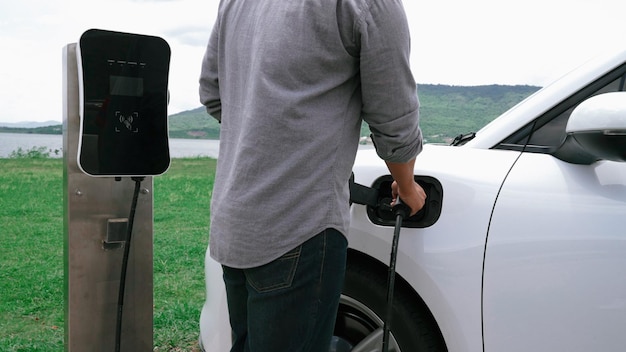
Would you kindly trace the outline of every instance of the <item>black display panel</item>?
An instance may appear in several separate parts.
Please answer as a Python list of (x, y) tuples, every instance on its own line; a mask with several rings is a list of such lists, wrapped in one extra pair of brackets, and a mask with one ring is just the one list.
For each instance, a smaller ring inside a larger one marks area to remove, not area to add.
[(140, 176), (159, 175), (166, 171), (170, 163), (168, 139), (167, 104), (169, 64), (171, 55), (169, 45), (162, 38), (149, 36), (92, 29), (84, 33), (80, 39), (77, 52), (81, 97), (81, 131), (78, 155), (78, 164), (85, 173), (94, 176)]

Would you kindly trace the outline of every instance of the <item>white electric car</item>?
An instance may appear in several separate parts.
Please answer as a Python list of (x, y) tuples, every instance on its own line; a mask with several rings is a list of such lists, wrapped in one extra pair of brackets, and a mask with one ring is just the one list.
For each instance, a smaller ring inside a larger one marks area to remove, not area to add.
[[(529, 97), (474, 134), (461, 135), (451, 146), (427, 145), (416, 161), (415, 176), (428, 193), (427, 204), (421, 212), (405, 221), (400, 235), (390, 349), (399, 352), (432, 352), (625, 351), (626, 342), (626, 140), (626, 50), (590, 62)], [(347, 272), (331, 352), (370, 352), (379, 350), (386, 307), (387, 278), (394, 221), (392, 215), (381, 207), (353, 204)], [(220, 267), (207, 256), (207, 300), (200, 320), (201, 344), (206, 351), (227, 351), (231, 342)], [(371, 188), (381, 203), (390, 195), (391, 178), (385, 165), (372, 150), (359, 151), (354, 168), (355, 183)]]

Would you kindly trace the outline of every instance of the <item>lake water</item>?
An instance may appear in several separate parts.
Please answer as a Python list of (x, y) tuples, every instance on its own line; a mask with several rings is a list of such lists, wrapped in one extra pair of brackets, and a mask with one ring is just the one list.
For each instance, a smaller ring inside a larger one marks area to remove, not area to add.
[[(61, 158), (63, 156), (62, 149), (62, 135), (26, 134), (8, 133), (0, 133), (0, 158), (7, 158), (12, 152), (21, 148), (26, 151), (35, 147), (45, 147), (50, 153), (51, 157), (57, 157)], [(181, 139), (169, 139), (170, 151), (171, 158), (193, 157), (202, 156), (217, 158), (219, 150), (219, 140)]]

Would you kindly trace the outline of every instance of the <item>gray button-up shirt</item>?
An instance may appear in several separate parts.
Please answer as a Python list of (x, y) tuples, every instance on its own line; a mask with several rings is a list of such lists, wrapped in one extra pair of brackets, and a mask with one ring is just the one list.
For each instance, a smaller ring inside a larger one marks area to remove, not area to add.
[(406, 17), (400, 0), (221, 0), (217, 19), (203, 61), (200, 82), (200, 99), (211, 115), (221, 121), (220, 149), (211, 206), (210, 252), (212, 257), (224, 265), (239, 268), (255, 267), (270, 262), (327, 228), (334, 228), (345, 234), (349, 225), (349, 200), (348, 181), (357, 149), (362, 118), (369, 123), (379, 157), (387, 161), (405, 162), (415, 157), (423, 147), (418, 122), (418, 97), (409, 62), (410, 40)]

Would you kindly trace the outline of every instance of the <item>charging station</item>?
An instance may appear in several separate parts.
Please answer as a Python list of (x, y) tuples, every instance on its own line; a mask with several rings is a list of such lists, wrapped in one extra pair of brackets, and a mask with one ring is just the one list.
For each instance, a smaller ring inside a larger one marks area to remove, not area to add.
[(64, 163), (64, 213), (65, 351), (153, 351), (153, 176), (165, 173), (170, 164), (167, 121), (167, 107), (170, 48), (164, 40), (157, 37), (92, 29), (85, 32), (77, 43), (68, 44), (63, 49), (63, 141)]

